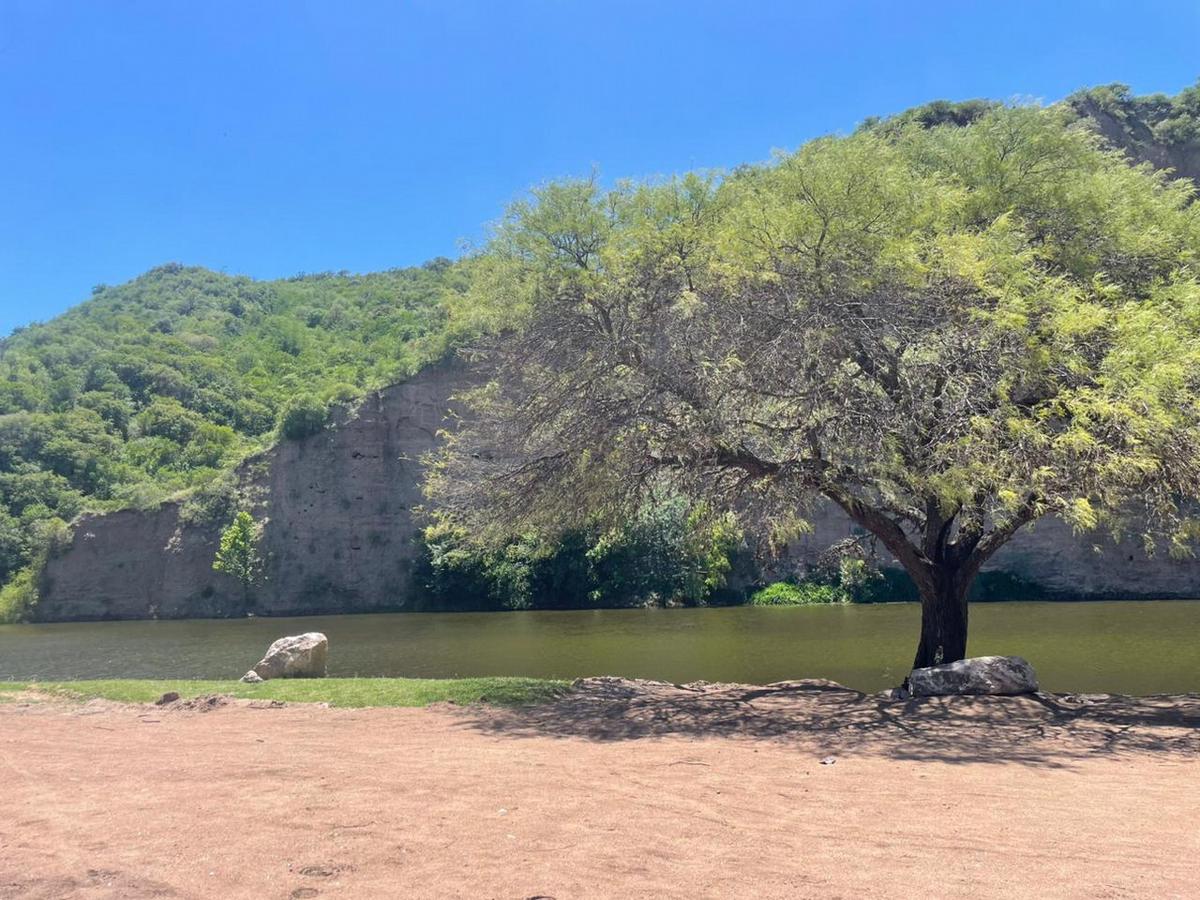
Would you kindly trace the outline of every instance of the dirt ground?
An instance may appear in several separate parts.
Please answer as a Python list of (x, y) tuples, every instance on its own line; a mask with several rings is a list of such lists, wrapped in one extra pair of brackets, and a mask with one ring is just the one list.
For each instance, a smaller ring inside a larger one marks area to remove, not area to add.
[(1200, 897), (1200, 696), (1164, 698), (1050, 697), (891, 701), (812, 681), (771, 686), (670, 686), (597, 679), (560, 702), (530, 709), (454, 708), (345, 710), (221, 701), (155, 707), (44, 702), (0, 703), (0, 898), (202, 897), (312, 898), (865, 897)]

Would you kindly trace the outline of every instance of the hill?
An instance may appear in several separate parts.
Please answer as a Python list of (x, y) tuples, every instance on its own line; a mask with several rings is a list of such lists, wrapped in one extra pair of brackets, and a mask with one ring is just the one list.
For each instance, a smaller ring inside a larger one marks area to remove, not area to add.
[(203, 484), (284, 433), (297, 437), (322, 425), (329, 405), (398, 380), (445, 351), (446, 293), (465, 289), (462, 267), (442, 258), (420, 267), (365, 275), (325, 274), (262, 282), (174, 264), (159, 267), (119, 287), (98, 286), (90, 299), (50, 322), (21, 329), (0, 343), (0, 583), (24, 566), (80, 511), (150, 506), (169, 495)]

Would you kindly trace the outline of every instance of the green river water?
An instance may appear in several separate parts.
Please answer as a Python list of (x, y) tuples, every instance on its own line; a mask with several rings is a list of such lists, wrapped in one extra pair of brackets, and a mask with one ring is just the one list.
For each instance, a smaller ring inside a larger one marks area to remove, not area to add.
[[(919, 608), (915, 603), (791, 608), (734, 608), (351, 615), (279, 619), (144, 621), (0, 626), (0, 679), (185, 678), (238, 678), (277, 636), (313, 630), (325, 632), (331, 641), (330, 675), (439, 677), (499, 675), (558, 677), (610, 674), (683, 682), (697, 680), (761, 683), (803, 677), (830, 678), (857, 689), (874, 691), (898, 684), (911, 662), (918, 634)], [(1046, 690), (1129, 693), (1200, 692), (1200, 601), (983, 603), (972, 605), (970, 655), (1019, 654), (1032, 661)]]

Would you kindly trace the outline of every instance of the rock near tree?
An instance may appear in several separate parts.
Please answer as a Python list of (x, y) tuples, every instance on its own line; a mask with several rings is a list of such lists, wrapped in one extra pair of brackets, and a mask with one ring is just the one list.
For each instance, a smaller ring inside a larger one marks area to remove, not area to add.
[(913, 670), (908, 679), (908, 689), (912, 696), (979, 695), (1016, 695), (1036, 692), (1040, 688), (1032, 665), (1020, 656), (988, 656), (960, 660), (952, 663)]
[(328, 639), (323, 633), (311, 632), (304, 634), (280, 638), (271, 645), (262, 659), (242, 678), (243, 682), (254, 683), (275, 678), (302, 677), (325, 677), (327, 669)]

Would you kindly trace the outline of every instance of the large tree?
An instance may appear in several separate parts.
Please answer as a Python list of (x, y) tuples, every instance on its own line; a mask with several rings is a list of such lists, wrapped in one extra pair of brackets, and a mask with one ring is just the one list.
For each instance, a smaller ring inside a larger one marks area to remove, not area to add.
[(706, 498), (714, 509), (733, 509), (775, 534), (796, 528), (815, 499), (834, 503), (894, 555), (919, 588), (923, 611), (916, 667), (961, 659), (967, 651), (967, 591), (983, 563), (1028, 522), (1053, 513), (1080, 530), (1138, 528), (1150, 547), (1184, 554), (1199, 531), (1186, 514), (1187, 498), (1200, 494), (1200, 204), (1190, 204), (1191, 185), (1129, 164), (1059, 110), (1024, 107), (994, 109), (967, 127), (899, 127), (819, 139), (766, 165), (603, 190), (594, 180), (551, 183), (512, 208), (477, 264), (475, 286), (454, 314), (482, 334), (476, 346), (496, 377), (466, 398), (470, 408), (433, 469), (428, 487), (443, 516), (492, 541), (519, 528), (562, 529), (587, 518), (620, 518), (661, 485)]

